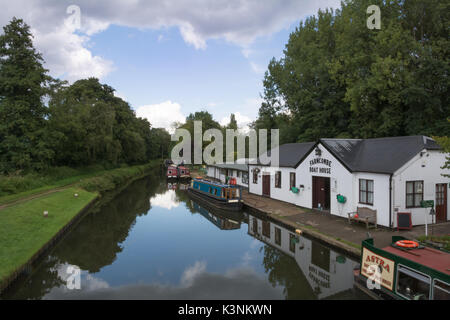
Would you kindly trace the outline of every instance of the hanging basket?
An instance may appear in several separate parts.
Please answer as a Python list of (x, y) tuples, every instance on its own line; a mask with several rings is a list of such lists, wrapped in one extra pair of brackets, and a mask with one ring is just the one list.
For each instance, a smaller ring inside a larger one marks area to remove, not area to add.
[(299, 193), (299, 188), (293, 187), (291, 188), (291, 192), (295, 193), (295, 194)]
[(346, 203), (346, 199), (347, 201), (346, 197), (340, 194), (338, 194), (337, 197), (337, 201), (340, 203)]

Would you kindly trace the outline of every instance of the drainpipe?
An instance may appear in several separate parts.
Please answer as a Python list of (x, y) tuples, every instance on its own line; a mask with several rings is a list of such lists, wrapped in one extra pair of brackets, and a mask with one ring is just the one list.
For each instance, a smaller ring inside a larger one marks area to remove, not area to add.
[(393, 225), (392, 224), (392, 194), (393, 190), (392, 185), (392, 178), (393, 174), (390, 174), (389, 183), (389, 226), (392, 230)]

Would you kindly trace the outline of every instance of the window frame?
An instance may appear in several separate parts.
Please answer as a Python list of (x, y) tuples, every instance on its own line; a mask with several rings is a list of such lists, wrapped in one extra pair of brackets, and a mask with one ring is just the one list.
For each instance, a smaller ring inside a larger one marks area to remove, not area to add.
[[(359, 179), (359, 202), (360, 204), (371, 205), (373, 206), (374, 202), (374, 180), (368, 179)], [(365, 192), (366, 202), (362, 201), (361, 196), (362, 191), (364, 194)], [(362, 190), (361, 187), (361, 182), (365, 182), (365, 190)], [(372, 191), (369, 191), (369, 182), (372, 182)], [(369, 193), (373, 194), (372, 195), (372, 202), (369, 202)]]
[[(410, 181), (406, 181), (405, 184), (405, 208), (421, 208), (420, 203), (418, 204), (420, 205), (415, 205), (416, 201), (416, 197), (417, 195), (421, 195), (423, 202), (424, 196), (424, 180), (414, 180)], [(417, 193), (416, 190), (416, 183), (418, 183), (419, 181), (422, 185), (422, 189), (421, 193)], [(408, 206), (408, 195), (412, 195), (413, 199), (412, 204), (413, 202), (412, 206)], [(408, 193), (408, 183), (412, 183), (413, 188), (412, 190), (413, 192), (412, 193)]]
[[(288, 177), (290, 177), (289, 181), (290, 185), (289, 189), (292, 189), (290, 188), (295, 187), (296, 183), (296, 172), (290, 172), (290, 176)], [(293, 184), (292, 181), (292, 177), (294, 177), (293, 180)]]
[(281, 188), (281, 179), (282, 175), (281, 171), (276, 171), (275, 174), (275, 188)]
[(257, 184), (258, 182), (258, 174), (255, 169), (253, 172), (253, 184)]
[[(402, 264), (399, 264), (397, 268), (396, 275), (396, 277), (395, 292), (402, 297), (408, 300), (412, 300), (410, 298), (404, 295), (398, 291), (399, 274), (402, 270), (406, 270), (407, 272), (403, 272), (403, 273), (408, 275), (408, 271), (409, 273), (413, 274), (416, 274), (423, 277), (428, 279), (429, 290), (427, 300), (431, 300), (432, 296), (433, 284), (431, 277), (419, 271), (415, 270), (412, 269)], [(418, 278), (415, 278), (419, 281), (422, 281)], [(413, 276), (409, 274), (409, 276), (414, 278)]]

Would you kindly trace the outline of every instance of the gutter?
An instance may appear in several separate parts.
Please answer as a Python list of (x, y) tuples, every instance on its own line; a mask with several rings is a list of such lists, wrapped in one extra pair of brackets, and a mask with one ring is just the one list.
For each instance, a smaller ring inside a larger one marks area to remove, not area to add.
[(389, 226), (392, 230), (393, 225), (392, 222), (392, 194), (393, 190), (392, 185), (392, 178), (393, 174), (391, 172), (389, 179)]

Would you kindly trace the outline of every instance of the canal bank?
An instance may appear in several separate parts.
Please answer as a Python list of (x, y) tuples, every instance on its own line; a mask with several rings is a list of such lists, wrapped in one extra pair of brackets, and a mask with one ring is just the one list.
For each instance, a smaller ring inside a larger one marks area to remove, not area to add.
[[(292, 204), (277, 200), (248, 193), (245, 189), (243, 193), (244, 209), (264, 215), (274, 220), (285, 224), (295, 229), (300, 229), (302, 233), (319, 240), (356, 258), (361, 257), (361, 243), (370, 235), (378, 246), (387, 246), (391, 243), (392, 237), (400, 235), (410, 239), (416, 239), (425, 234), (425, 226), (416, 226), (409, 230), (402, 230), (398, 231), (380, 227), (376, 229), (366, 229), (365, 224), (361, 223), (355, 223), (349, 224), (347, 219), (333, 216), (324, 211), (314, 210), (299, 207)], [(437, 236), (444, 236), (450, 234), (450, 223), (442, 223), (428, 226), (428, 233)]]
[[(353, 270), (358, 261), (342, 254), (318, 242), (296, 234), (282, 224), (270, 223), (271, 236), (267, 237), (266, 220), (245, 212), (240, 212), (241, 217), (207, 209), (189, 197), (186, 191), (187, 184), (165, 180), (164, 176), (155, 174), (135, 181), (98, 210), (91, 210), (51, 249), (34, 265), (32, 270), (17, 281), (1, 295), (0, 299), (176, 299), (181, 300), (208, 299), (367, 299), (353, 291)], [(70, 290), (67, 286), (68, 268), (80, 268), (80, 290)]]
[[(52, 247), (88, 212), (96, 207), (100, 206), (137, 179), (144, 177), (154, 170), (160, 168), (160, 161), (153, 161), (146, 165), (122, 168), (107, 171), (97, 176), (82, 180), (74, 185), (18, 200), (11, 204), (3, 206), (0, 210), (0, 293), (23, 274), (29, 272), (34, 262)], [(46, 211), (48, 216), (43, 216)]]

